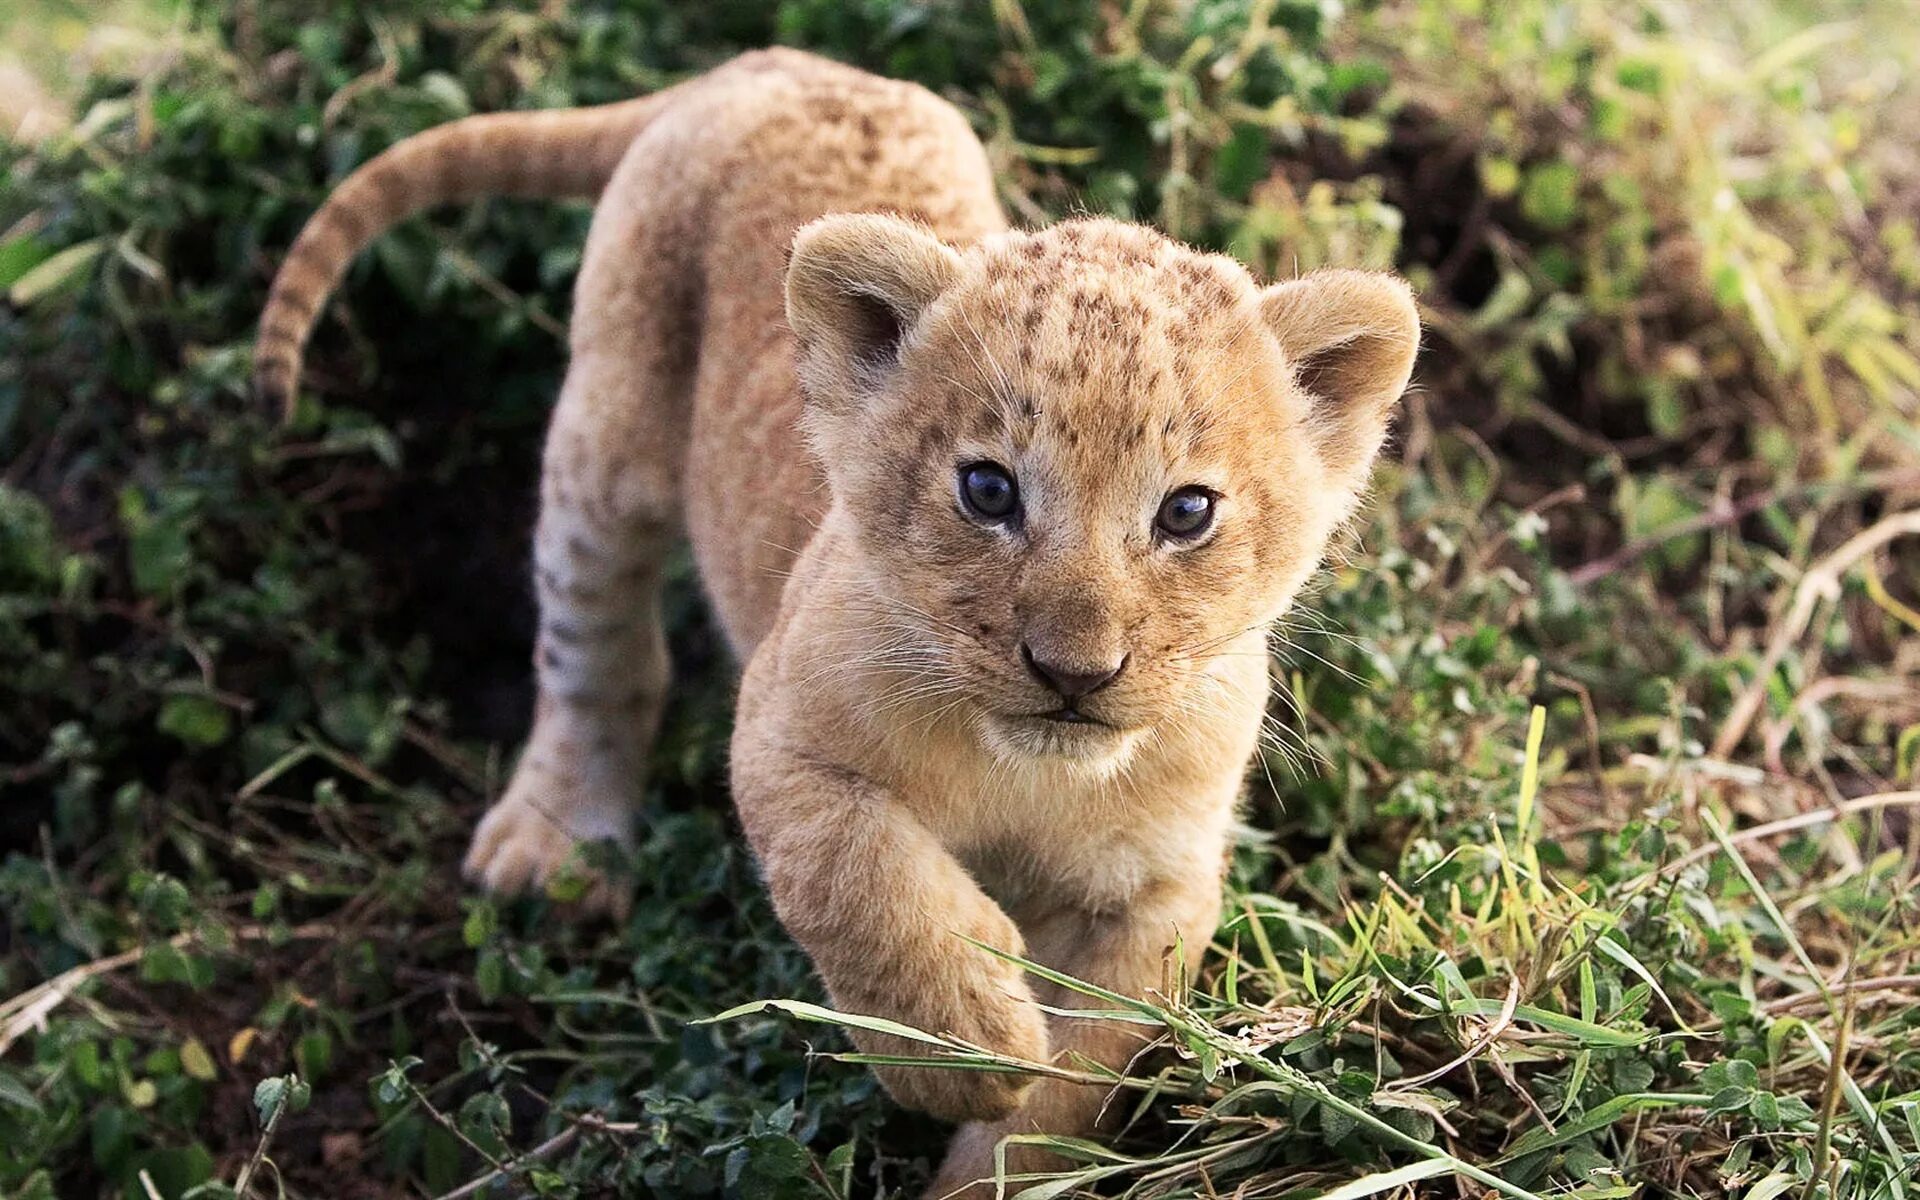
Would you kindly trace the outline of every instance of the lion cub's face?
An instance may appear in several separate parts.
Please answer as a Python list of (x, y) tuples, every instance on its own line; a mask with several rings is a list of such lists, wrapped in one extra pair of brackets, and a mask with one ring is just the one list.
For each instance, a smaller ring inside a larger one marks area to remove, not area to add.
[(901, 686), (967, 713), (987, 745), (1006, 756), (1055, 756), (1116, 768), (1140, 737), (1175, 718), (1225, 715), (1237, 707), (1216, 672), (1223, 655), (1249, 653), (1245, 636), (1281, 616), (1354, 505), (1410, 367), (1419, 332), (1406, 286), (1389, 277), (1338, 271), (1263, 290), (1232, 260), (1196, 253), (1140, 227), (1093, 220), (993, 238), (961, 253), (890, 217), (827, 217), (799, 234), (788, 284), (789, 317), (800, 339), (810, 435), (837, 495), (858, 527), (886, 649), (876, 657), (910, 677)]

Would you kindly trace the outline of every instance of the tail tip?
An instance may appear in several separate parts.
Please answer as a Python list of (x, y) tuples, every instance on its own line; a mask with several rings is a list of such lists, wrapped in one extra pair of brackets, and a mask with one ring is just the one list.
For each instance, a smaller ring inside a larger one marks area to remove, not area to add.
[(294, 416), (297, 399), (295, 384), (297, 369), (294, 363), (280, 356), (261, 356), (255, 362), (252, 380), (252, 389), (255, 400), (263, 405), (278, 409), (282, 425), (290, 423)]

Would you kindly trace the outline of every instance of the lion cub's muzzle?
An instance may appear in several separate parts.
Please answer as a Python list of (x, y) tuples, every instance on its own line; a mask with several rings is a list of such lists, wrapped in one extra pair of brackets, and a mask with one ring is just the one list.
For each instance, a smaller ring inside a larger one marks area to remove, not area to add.
[(1063, 724), (1108, 724), (1084, 706), (1087, 699), (1113, 683), (1126, 668), (1130, 655), (1124, 651), (1116, 657), (1084, 654), (1072, 655), (1044, 649), (1037, 654), (1030, 643), (1023, 640), (1018, 647), (1021, 659), (1029, 674), (1052, 694), (1057, 704), (1032, 715)]

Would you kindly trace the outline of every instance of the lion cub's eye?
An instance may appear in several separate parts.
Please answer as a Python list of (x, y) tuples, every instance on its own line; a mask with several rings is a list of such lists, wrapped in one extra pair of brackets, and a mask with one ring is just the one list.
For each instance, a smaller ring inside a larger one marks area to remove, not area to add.
[(962, 502), (969, 513), (979, 520), (993, 522), (1006, 520), (1015, 514), (1019, 506), (1018, 488), (1011, 474), (1003, 467), (993, 462), (978, 462), (959, 468), (959, 489)]
[(1165, 498), (1156, 516), (1155, 525), (1157, 532), (1167, 539), (1178, 541), (1192, 541), (1204, 534), (1214, 521), (1216, 495), (1207, 489), (1195, 486), (1178, 489)]

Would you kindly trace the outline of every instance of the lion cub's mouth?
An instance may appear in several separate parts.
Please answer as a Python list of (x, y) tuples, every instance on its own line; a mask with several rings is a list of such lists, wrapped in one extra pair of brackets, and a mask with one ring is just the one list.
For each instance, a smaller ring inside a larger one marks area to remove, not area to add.
[(1103, 771), (1119, 768), (1135, 740), (1135, 733), (1070, 705), (1048, 711), (1007, 714), (987, 726), (987, 745), (998, 754), (1012, 758), (1051, 760), (1078, 764)]
[(1057, 724), (1072, 725), (1091, 725), (1111, 728), (1109, 723), (1082, 711), (1072, 705), (1068, 705), (1058, 709), (1032, 714), (1035, 718)]

